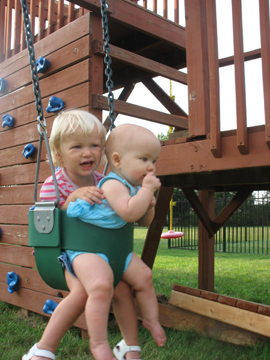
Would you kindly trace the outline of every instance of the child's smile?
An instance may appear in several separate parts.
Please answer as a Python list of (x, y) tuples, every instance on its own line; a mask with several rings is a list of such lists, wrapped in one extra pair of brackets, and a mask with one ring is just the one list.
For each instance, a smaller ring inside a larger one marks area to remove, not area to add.
[(66, 171), (69, 177), (79, 186), (84, 186), (85, 183), (89, 184), (89, 176), (91, 180), (93, 170), (94, 171), (100, 165), (103, 147), (102, 146), (100, 136), (95, 128), (91, 135), (84, 135), (76, 133), (71, 134), (67, 137), (63, 139), (61, 146), (59, 155), (64, 165)]

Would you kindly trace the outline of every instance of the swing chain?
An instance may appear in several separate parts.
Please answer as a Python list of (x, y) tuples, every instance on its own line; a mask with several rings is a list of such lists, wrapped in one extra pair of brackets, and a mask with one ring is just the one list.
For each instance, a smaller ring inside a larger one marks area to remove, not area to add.
[(29, 13), (27, 4), (27, 0), (21, 0), (22, 12), (23, 12), (24, 26), (28, 51), (29, 59), (30, 63), (32, 80), (36, 106), (37, 114), (38, 127), (38, 131), (41, 136), (44, 136), (40, 128), (42, 128), (44, 132), (47, 132), (46, 127), (46, 121), (44, 117), (42, 104), (42, 100), (40, 91), (39, 82), (36, 65), (34, 48), (33, 44), (33, 40), (30, 23), (29, 17)]
[(103, 33), (103, 38), (104, 44), (103, 49), (105, 53), (104, 62), (106, 65), (105, 74), (107, 77), (106, 86), (108, 90), (108, 95), (109, 115), (109, 119), (111, 124), (110, 129), (111, 130), (116, 127), (115, 126), (114, 122), (116, 117), (114, 110), (114, 95), (112, 91), (114, 84), (111, 77), (113, 73), (111, 68), (110, 66), (112, 61), (110, 55), (109, 56), (110, 50), (109, 42), (110, 38), (109, 35), (108, 22), (107, 9), (108, 5), (106, 4), (106, 0), (100, 0), (101, 4), (102, 25)]

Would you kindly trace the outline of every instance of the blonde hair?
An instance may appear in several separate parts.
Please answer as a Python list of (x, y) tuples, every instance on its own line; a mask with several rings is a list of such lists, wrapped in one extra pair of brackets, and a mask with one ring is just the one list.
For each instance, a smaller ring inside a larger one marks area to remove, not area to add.
[(106, 134), (106, 130), (100, 121), (92, 114), (86, 111), (82, 110), (78, 110), (67, 110), (60, 113), (54, 120), (52, 128), (49, 142), (53, 163), (57, 166), (63, 166), (59, 162), (57, 154), (59, 153), (61, 143), (65, 137), (75, 133), (79, 135), (87, 136), (91, 136), (94, 129), (97, 129), (99, 136), (100, 134), (101, 142), (104, 151), (105, 142)]

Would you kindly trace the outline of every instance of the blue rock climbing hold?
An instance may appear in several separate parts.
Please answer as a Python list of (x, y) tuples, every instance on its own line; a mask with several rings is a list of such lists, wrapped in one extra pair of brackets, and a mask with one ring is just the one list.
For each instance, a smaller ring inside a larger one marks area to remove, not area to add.
[(58, 98), (54, 96), (52, 96), (49, 100), (49, 104), (47, 108), (46, 109), (47, 112), (50, 113), (59, 111), (63, 109), (65, 105), (62, 99)]
[(7, 82), (4, 78), (0, 78), (0, 93), (4, 93), (6, 90), (7, 86)]
[(14, 125), (15, 119), (10, 115), (8, 114), (4, 114), (6, 115), (3, 115), (2, 120), (3, 118), (2, 124), (3, 129), (6, 126), (10, 127), (11, 129)]
[(28, 159), (28, 157), (30, 157), (34, 155), (36, 151), (36, 147), (33, 144), (29, 143), (31, 144), (27, 144), (24, 148), (24, 149), (22, 153), (25, 158)]
[(0, 226), (0, 240), (2, 236), (2, 230)]
[(49, 68), (51, 63), (50, 62), (50, 61), (45, 58), (41, 56), (36, 60), (36, 62), (37, 72), (40, 73), (45, 73), (48, 69)]
[(7, 284), (9, 285), (8, 287), (8, 291), (11, 295), (15, 290), (16, 292), (18, 289), (19, 284), (20, 280), (18, 275), (14, 272), (8, 272), (7, 275)]
[(52, 314), (56, 307), (57, 307), (58, 303), (50, 299), (46, 301), (44, 306), (43, 308), (43, 312), (48, 314)]

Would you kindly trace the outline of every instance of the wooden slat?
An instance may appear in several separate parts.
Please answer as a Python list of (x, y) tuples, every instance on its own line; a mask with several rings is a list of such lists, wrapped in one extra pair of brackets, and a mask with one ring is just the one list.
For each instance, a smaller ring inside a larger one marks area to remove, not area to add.
[[(27, 145), (23, 145), (11, 148), (5, 149), (1, 151), (0, 152), (0, 166), (4, 166), (2, 167), (9, 166), (23, 164), (27, 164), (29, 163), (36, 162), (37, 158), (38, 146), (38, 142), (31, 142), (31, 143), (36, 149), (35, 153), (30, 158), (30, 156), (26, 159), (23, 155), (24, 147)], [(45, 160), (46, 159), (46, 155), (47, 153), (44, 147), (43, 146), (41, 160)]]
[(168, 11), (167, 4), (167, 0), (163, 0), (163, 17), (167, 19), (168, 17)]
[[(37, 119), (35, 105), (33, 101), (32, 103), (12, 110), (9, 110), (8, 113), (15, 118), (15, 123), (14, 128), (10, 130), (5, 128), (2, 132), (0, 129), (0, 149), (3, 149), (18, 145), (27, 143), (31, 141), (38, 141), (39, 137), (37, 129)], [(69, 108), (80, 108), (88, 110), (89, 94), (91, 86), (91, 83), (88, 82), (57, 93), (56, 96), (64, 100), (66, 109)], [(46, 114), (47, 129), (49, 134), (55, 114)], [(42, 100), (43, 106), (46, 107), (50, 98), (45, 96)], [(34, 100), (34, 96), (32, 93), (32, 100)], [(1, 99), (0, 101), (0, 107), (1, 105)], [(29, 125), (28, 122), (32, 122)]]
[[(47, 56), (46, 59), (52, 63), (48, 69), (45, 74), (39, 74), (39, 82), (43, 78), (48, 76), (67, 67), (75, 64), (89, 57), (89, 36), (86, 36), (75, 41), (60, 49), (55, 51)], [(15, 91), (15, 90), (32, 83), (32, 80), (30, 66), (28, 63), (27, 66), (22, 68), (6, 77), (7, 84), (7, 88), (5, 94)], [(72, 69), (69, 70), (72, 71)]]
[[(153, 0), (153, 12), (156, 13), (157, 13), (157, 0)], [(147, 6), (143, 6), (146, 8), (147, 8)]]
[[(17, 204), (29, 204), (30, 207), (33, 204), (34, 200), (34, 185), (21, 185), (23, 186), (2, 187), (0, 193), (0, 205)], [(38, 193), (41, 186), (40, 184), (38, 187)]]
[(5, 35), (4, 37), (5, 31), (5, 3), (2, 1), (0, 1), (0, 64), (3, 60), (4, 62), (5, 54)]
[(232, 325), (237, 326), (243, 329), (260, 334), (264, 336), (269, 336), (270, 317), (233, 307), (229, 306), (216, 302), (211, 301), (204, 299), (181, 293), (174, 291), (172, 291), (169, 302), (170, 304), (195, 313)]
[(152, 269), (154, 262), (160, 241), (160, 237), (163, 229), (166, 218), (167, 212), (168, 214), (169, 205), (173, 192), (173, 188), (169, 187), (164, 187), (162, 186), (159, 190), (157, 198), (157, 201), (155, 209), (155, 215), (153, 220), (149, 227), (144, 245), (142, 252), (141, 259)]
[(206, 7), (206, 0), (195, 0), (193, 1), (186, 1), (185, 5), (186, 13), (186, 37), (187, 47), (186, 51), (188, 72), (188, 90), (189, 112), (189, 137), (200, 136), (206, 136), (210, 131), (209, 97), (209, 78), (207, 46)]
[[(46, 97), (54, 95), (56, 93), (85, 82), (89, 80), (89, 60), (85, 60), (59, 72), (52, 75), (52, 76), (41, 79), (39, 83), (42, 97)], [(9, 94), (5, 97), (0, 99), (0, 113), (4, 113), (17, 108), (23, 105), (29, 104), (33, 98), (33, 85), (29, 85), (22, 89), (21, 89), (16, 92)], [(45, 111), (48, 104), (44, 105), (44, 110), (45, 116), (47, 115)]]
[[(47, 317), (51, 316), (47, 314), (42, 310), (46, 300), (51, 299), (59, 303), (62, 300), (58, 297), (22, 288), (19, 288), (18, 292), (14, 292), (13, 294), (9, 294), (7, 290), (7, 284), (0, 282), (0, 300), (7, 302), (16, 306), (24, 308), (29, 310)], [(87, 328), (84, 314), (82, 314), (75, 323), (74, 325), (78, 327), (86, 330)], [(31, 301), (28, 300), (31, 299)]]
[[(125, 115), (131, 116), (150, 121), (154, 122), (184, 129), (188, 129), (188, 121), (186, 118), (178, 116), (168, 114), (131, 104), (119, 100), (115, 100), (115, 111)], [(106, 97), (96, 94), (92, 95), (92, 103), (94, 108), (105, 110), (108, 110), (108, 102)]]
[[(92, 49), (91, 53), (92, 57), (91, 62), (92, 60), (92, 65), (90, 70), (90, 74), (92, 81), (92, 94), (99, 93), (103, 94), (103, 80), (104, 68), (103, 59), (95, 54), (93, 53), (93, 45)], [(96, 14), (92, 14), (91, 19), (91, 25), (90, 25), (92, 30), (91, 33), (91, 44), (92, 46), (93, 44), (93, 35), (102, 38), (102, 25), (100, 17)], [(101, 121), (102, 121), (102, 111), (99, 109), (95, 109), (94, 106), (92, 111), (95, 116)], [(90, 105), (92, 105), (92, 99), (90, 95)]]
[(36, 4), (36, 0), (31, 0), (30, 3), (29, 14), (30, 12), (30, 27), (33, 39), (34, 41), (35, 29), (35, 14)]
[(21, 29), (20, 34), (21, 32), (20, 39), (21, 39), (20, 44), (20, 52), (22, 52), (25, 48), (26, 50), (26, 37), (25, 33), (24, 24), (23, 11), (21, 14)]
[(208, 46), (209, 68), (209, 85), (210, 107), (210, 136), (211, 152), (215, 158), (221, 157), (221, 145), (220, 122), (220, 107), (219, 84), (219, 74), (218, 59), (217, 36), (216, 13), (216, 9), (215, 0), (207, 0), (206, 4), (207, 6), (207, 24)]
[(247, 134), (246, 104), (245, 89), (244, 61), (243, 46), (242, 14), (241, 7), (241, 0), (236, 0), (232, 2), (233, 33), (234, 43), (234, 51), (235, 73), (236, 102), (237, 122), (237, 146), (241, 154), (247, 154), (249, 150)]
[(74, 4), (70, 3), (68, 5), (68, 12), (67, 23), (71, 23), (74, 19)]
[(270, 100), (269, 102), (270, 94), (270, 41), (269, 26), (270, 28), (269, 19), (269, 0), (259, 0), (260, 14), (260, 20), (261, 42), (262, 64), (263, 87), (264, 91), (264, 97), (265, 119), (265, 130), (266, 142), (270, 150)]
[[(35, 269), (31, 269), (23, 267), (15, 267), (9, 264), (4, 264), (0, 263), (0, 282), (6, 282), (7, 272), (11, 272), (13, 271), (19, 276), (20, 280), (20, 288), (31, 290), (48, 294), (56, 297), (58, 292), (59, 294), (59, 290), (54, 289), (48, 286), (41, 278), (37, 270)], [(69, 292), (65, 291), (61, 291), (63, 296), (67, 296)]]
[(44, 7), (43, 3), (45, 3), (41, 0), (39, 0), (39, 6), (38, 15), (39, 19), (38, 36), (38, 40), (39, 42), (42, 38), (43, 40), (44, 34), (45, 23), (44, 14)]
[[(26, 164), (13, 167), (3, 168), (1, 170), (0, 182), (0, 186), (13, 185), (25, 184), (29, 184), (34, 183), (36, 168), (36, 163), (29, 163), (31, 164)], [(44, 182), (49, 175), (50, 177), (49, 163), (43, 161), (40, 165), (39, 181)]]
[(179, 24), (179, 0), (174, 0), (174, 22), (178, 24)]
[(61, 29), (59, 28), (63, 27), (64, 19), (63, 20), (64, 8), (64, 0), (58, 0), (58, 4), (57, 21), (57, 29)]
[[(46, 57), (53, 52), (59, 49), (88, 34), (90, 30), (89, 24), (91, 16), (89, 12), (81, 18), (73, 22), (68, 26), (64, 27), (60, 29), (56, 32), (50, 35), (49, 37), (37, 42), (35, 45), (35, 55), (37, 59), (40, 56)], [(0, 69), (1, 77), (5, 77), (10, 74), (26, 66), (29, 66), (29, 61), (28, 52), (26, 49), (18, 54), (15, 54), (12, 58), (0, 63)]]
[(6, 58), (10, 57), (11, 53), (11, 41), (12, 23), (12, 2), (11, 0), (7, 0), (6, 20), (6, 37), (5, 48), (5, 52)]
[(54, 0), (48, 0), (48, 22), (47, 35), (49, 35), (53, 33), (54, 29)]
[[(120, 61), (128, 65), (138, 68), (156, 76), (162, 76), (171, 80), (176, 81), (183, 84), (187, 84), (187, 75), (177, 70), (165, 65), (131, 52), (110, 44), (110, 55), (112, 59)], [(103, 42), (98, 40), (93, 41), (93, 52), (100, 55), (104, 55), (103, 46)]]
[(32, 254), (32, 248), (23, 246), (19, 246), (0, 244), (0, 262), (2, 262), (10, 264), (14, 264), (31, 268), (36, 268), (35, 259), (33, 255)]
[[(1, 239), (1, 243), (18, 245), (22, 245), (27, 246), (28, 244), (28, 225), (2, 225), (1, 223), (2, 234)], [(1, 218), (0, 216), (0, 220), (1, 222)]]
[[(27, 125), (20, 128), (14, 128), (13, 131), (8, 131), (0, 133), (0, 139), (7, 137), (6, 142), (8, 145), (8, 141), (14, 134), (15, 142), (19, 145), (14, 147), (10, 147), (0, 150), (0, 167), (12, 166), (13, 165), (27, 163), (31, 162), (36, 161), (37, 157), (37, 149), (33, 156), (25, 158), (22, 153), (24, 149), (25, 145), (31, 143), (38, 149), (39, 135), (37, 129), (37, 123), (32, 123)], [(42, 154), (41, 158), (43, 161), (46, 157), (45, 145), (42, 150)], [(50, 134), (51, 124), (47, 124), (47, 128)], [(12, 144), (9, 145), (12, 146)]]
[(21, 22), (21, 18), (20, 13), (21, 7), (20, 0), (15, 0), (15, 4), (14, 23), (14, 28), (13, 26), (14, 32), (14, 44), (13, 55), (18, 53), (20, 50), (20, 36)]

